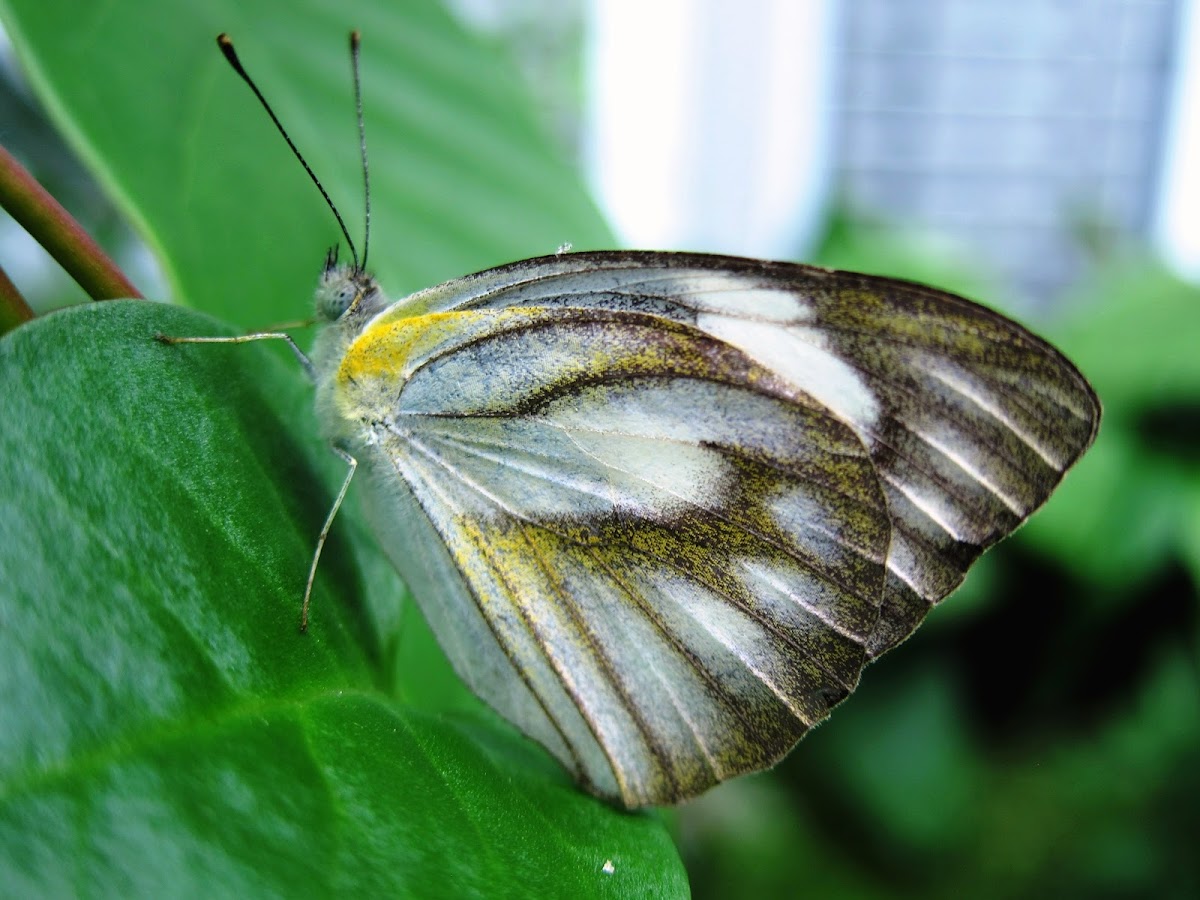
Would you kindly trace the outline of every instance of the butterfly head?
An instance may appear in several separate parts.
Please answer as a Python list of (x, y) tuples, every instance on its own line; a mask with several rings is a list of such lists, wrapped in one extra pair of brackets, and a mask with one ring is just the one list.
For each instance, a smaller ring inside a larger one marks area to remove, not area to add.
[(315, 295), (316, 309), (319, 319), (326, 322), (335, 322), (352, 317), (365, 321), (387, 305), (378, 283), (373, 276), (354, 265), (338, 263), (337, 251), (334, 247), (328, 253)]

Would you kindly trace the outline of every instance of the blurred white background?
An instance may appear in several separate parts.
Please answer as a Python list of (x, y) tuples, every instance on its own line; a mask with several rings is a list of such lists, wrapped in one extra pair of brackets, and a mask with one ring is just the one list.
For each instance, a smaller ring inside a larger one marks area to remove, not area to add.
[(555, 53), (582, 55), (578, 148), (600, 201), (624, 246), (707, 250), (771, 257), (804, 258), (832, 202), (871, 220), (947, 243), (974, 262), (991, 268), (1032, 303), (1048, 299), (1085, 271), (1089, 254), (1129, 239), (1151, 241), (1180, 272), (1200, 277), (1200, 19), (1191, 0), (771, 0), (589, 0), (455, 0), (460, 14), (505, 39), (543, 92)]

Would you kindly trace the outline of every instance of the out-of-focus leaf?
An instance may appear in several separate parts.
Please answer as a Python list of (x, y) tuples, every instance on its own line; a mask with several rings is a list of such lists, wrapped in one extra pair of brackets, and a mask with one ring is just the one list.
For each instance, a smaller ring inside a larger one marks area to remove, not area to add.
[(1142, 424), (1158, 410), (1168, 421), (1200, 408), (1200, 290), (1180, 281), (1151, 260), (1122, 260), (1077, 289), (1078, 297), (1067, 303), (1079, 312), (1061, 325), (1055, 338), (1091, 380), (1105, 408), (1098, 442), (1065, 481), (1054, 500), (1022, 530), (1029, 540), (1070, 568), (1077, 577), (1108, 589), (1140, 581), (1185, 549), (1200, 476), (1200, 447), (1193, 447), (1189, 459), (1185, 442), (1165, 447), (1148, 434)]

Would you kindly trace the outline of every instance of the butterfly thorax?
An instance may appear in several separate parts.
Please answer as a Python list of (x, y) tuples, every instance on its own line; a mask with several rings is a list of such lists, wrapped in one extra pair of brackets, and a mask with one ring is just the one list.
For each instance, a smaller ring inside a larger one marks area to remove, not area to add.
[(413, 315), (406, 300), (389, 303), (374, 277), (348, 266), (332, 266), (324, 271), (315, 294), (318, 317), (326, 323), (318, 336), (312, 355), (316, 373), (318, 411), (328, 436), (334, 440), (371, 441), (370, 432), (383, 426), (396, 416), (398, 398), (415, 368), (449, 341), (475, 329), (489, 330), (495, 320), (511, 319), (514, 311), (464, 312), (442, 312)]

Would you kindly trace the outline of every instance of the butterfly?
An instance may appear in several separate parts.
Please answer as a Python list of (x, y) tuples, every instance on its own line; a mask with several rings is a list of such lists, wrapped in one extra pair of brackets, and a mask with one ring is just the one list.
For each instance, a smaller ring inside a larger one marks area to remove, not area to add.
[[(627, 251), (566, 253), (515, 262), (389, 301), (346, 235), (353, 262), (328, 257), (315, 297), (323, 327), (309, 363), (324, 429), (350, 467), (313, 559), (359, 462), (370, 472), (366, 503), (381, 544), (407, 583), (456, 671), (477, 695), (557, 757), (587, 791), (628, 807), (676, 803), (737, 775), (772, 766), (856, 688), (864, 666), (911, 635), (929, 610), (959, 585), (972, 562), (1042, 505), (1096, 435), (1101, 406), (1082, 374), (1052, 346), (1000, 314), (948, 292), (904, 281), (790, 263), (701, 254)], [(248, 82), (224, 35), (222, 47)]]

